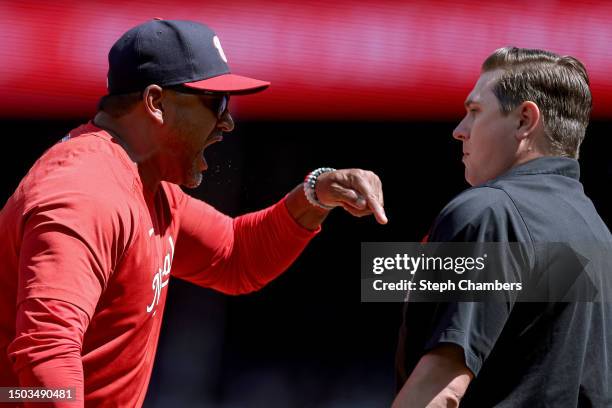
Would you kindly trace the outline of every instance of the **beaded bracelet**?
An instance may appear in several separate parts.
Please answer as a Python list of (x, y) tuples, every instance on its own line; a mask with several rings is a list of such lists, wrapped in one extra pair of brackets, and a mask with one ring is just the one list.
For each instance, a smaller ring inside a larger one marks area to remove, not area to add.
[(314, 170), (307, 175), (304, 181), (303, 186), (304, 192), (308, 202), (315, 206), (328, 210), (330, 210), (335, 207), (323, 204), (319, 201), (316, 195), (315, 188), (318, 177), (323, 173), (335, 171), (336, 169), (328, 167), (322, 167)]

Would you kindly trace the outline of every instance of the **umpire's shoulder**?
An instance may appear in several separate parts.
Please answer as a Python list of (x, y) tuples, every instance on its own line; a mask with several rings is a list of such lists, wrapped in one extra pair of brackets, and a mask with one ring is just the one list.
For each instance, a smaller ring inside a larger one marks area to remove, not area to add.
[(505, 191), (499, 188), (488, 185), (483, 185), (470, 188), (462, 192), (449, 202), (440, 213), (439, 217), (459, 217), (465, 219), (470, 219), (478, 216), (486, 211), (506, 211), (509, 207), (514, 207), (511, 199)]
[(521, 219), (517, 209), (509, 195), (502, 189), (489, 185), (483, 185), (468, 189), (458, 195), (445, 206), (436, 219), (432, 232), (432, 238), (443, 241), (462, 238), (469, 239), (465, 232), (473, 232), (483, 229), (496, 229), (493, 235), (500, 235), (508, 227), (508, 223)]

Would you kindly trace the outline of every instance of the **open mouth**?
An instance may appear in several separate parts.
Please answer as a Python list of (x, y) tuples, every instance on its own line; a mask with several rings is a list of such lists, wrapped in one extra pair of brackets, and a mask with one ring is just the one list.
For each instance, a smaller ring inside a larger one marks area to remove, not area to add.
[(206, 147), (207, 147), (215, 143), (220, 142), (223, 140), (223, 136), (221, 135), (216, 135), (214, 136), (208, 140), (205, 146)]
[(223, 140), (223, 136), (221, 135), (216, 135), (212, 137), (208, 139), (207, 139), (204, 145), (200, 150), (197, 156), (201, 156), (208, 147)]
[(208, 139), (203, 147), (199, 151), (196, 156), (196, 161), (197, 159), (200, 163), (198, 167), (199, 167), (200, 171), (205, 171), (208, 167), (204, 154), (206, 149), (210, 146), (214, 144), (223, 140), (223, 136), (219, 134), (212, 137)]

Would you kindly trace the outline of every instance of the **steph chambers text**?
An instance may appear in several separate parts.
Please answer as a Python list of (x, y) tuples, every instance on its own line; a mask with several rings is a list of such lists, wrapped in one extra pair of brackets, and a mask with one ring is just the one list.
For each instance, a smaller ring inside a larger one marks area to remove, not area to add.
[(377, 291), (410, 291), (433, 292), (443, 293), (449, 291), (474, 291), (478, 292), (485, 291), (522, 291), (522, 282), (502, 282), (498, 280), (491, 282), (476, 282), (466, 279), (455, 282), (449, 280), (445, 282), (434, 282), (424, 279), (416, 281), (412, 281), (405, 279), (393, 282), (387, 282), (380, 280), (373, 280), (373, 289)]

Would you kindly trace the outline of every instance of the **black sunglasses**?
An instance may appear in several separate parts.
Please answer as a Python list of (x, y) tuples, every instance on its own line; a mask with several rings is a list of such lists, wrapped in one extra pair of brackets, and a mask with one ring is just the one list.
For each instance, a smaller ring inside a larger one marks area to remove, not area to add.
[(226, 93), (222, 93), (200, 90), (182, 85), (165, 86), (164, 88), (172, 90), (179, 93), (190, 94), (200, 96), (203, 102), (212, 112), (216, 113), (217, 119), (220, 120), (226, 112), (228, 108), (230, 96)]

